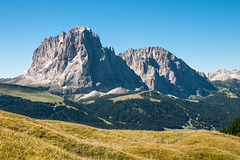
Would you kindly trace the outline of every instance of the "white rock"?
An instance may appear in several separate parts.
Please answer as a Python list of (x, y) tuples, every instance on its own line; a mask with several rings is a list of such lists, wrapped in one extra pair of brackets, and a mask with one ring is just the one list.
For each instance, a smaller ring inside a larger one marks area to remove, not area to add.
[(117, 87), (119, 88), (116, 88), (106, 93), (109, 94), (124, 94), (128, 92), (129, 90), (121, 87)]
[(106, 95), (106, 93), (96, 91), (95, 89), (94, 91), (90, 92), (91, 93), (86, 94), (83, 96), (78, 99), (86, 99), (92, 97), (100, 97)]
[(239, 79), (240, 81), (240, 68), (236, 68), (238, 69), (234, 69), (230, 71), (229, 71), (225, 69), (220, 69), (216, 71), (212, 72), (208, 72), (206, 75), (210, 81), (222, 81), (235, 78), (235, 79)]
[(89, 93), (82, 96), (83, 97), (78, 98), (79, 100), (84, 99), (86, 99), (92, 97), (99, 97), (111, 94), (124, 94), (128, 92), (130, 90), (120, 87), (118, 87), (114, 89), (109, 91), (109, 92), (106, 93), (97, 91), (95, 90)]

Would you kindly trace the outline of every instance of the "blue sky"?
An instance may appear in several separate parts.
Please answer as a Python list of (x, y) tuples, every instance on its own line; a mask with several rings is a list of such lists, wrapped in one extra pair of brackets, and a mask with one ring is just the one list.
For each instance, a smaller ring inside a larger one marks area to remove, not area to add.
[(197, 70), (205, 72), (213, 71), (221, 68), (225, 68), (229, 70), (240, 66), (240, 0), (136, 0), (28, 0), (0, 0), (0, 77), (14, 77), (23, 74), (31, 66), (32, 55), (34, 51), (47, 36), (55, 36), (76, 26), (87, 26), (91, 28), (93, 32), (97, 33), (100, 37), (103, 46), (110, 46), (114, 47), (116, 54), (124, 51), (129, 48), (142, 48), (148, 46), (160, 46), (171, 52), (185, 61), (188, 65)]

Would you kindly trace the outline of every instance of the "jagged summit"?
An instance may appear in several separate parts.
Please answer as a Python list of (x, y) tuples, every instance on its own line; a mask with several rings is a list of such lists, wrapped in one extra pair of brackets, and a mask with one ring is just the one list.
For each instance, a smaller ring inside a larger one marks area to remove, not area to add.
[(99, 39), (99, 38), (98, 34), (96, 34), (93, 32), (92, 31), (89, 27), (85, 26), (76, 26), (76, 27), (71, 29), (66, 33), (77, 34), (83, 34), (84, 32), (88, 32), (92, 34), (92, 36), (93, 36)]
[(89, 93), (95, 90), (98, 92), (107, 92), (115, 88), (120, 87), (130, 90), (141, 87), (180, 97), (186, 98), (190, 95), (195, 95), (204, 94), (204, 89), (214, 89), (213, 85), (209, 82), (204, 73), (198, 72), (188, 66), (185, 62), (166, 50), (160, 47), (147, 47), (140, 49), (130, 49), (116, 56), (113, 47), (102, 47), (99, 36), (93, 32), (92, 32), (90, 28), (82, 26), (78, 26), (71, 29), (67, 32), (63, 32), (55, 37), (51, 37), (45, 38), (38, 48), (33, 52), (32, 63), (26, 75), (21, 77), (17, 83), (23, 85), (41, 86), (48, 87), (55, 93), (59, 91), (62, 93)]
[(213, 85), (208, 81), (204, 73), (198, 72), (191, 68), (182, 60), (178, 58), (174, 55), (168, 51), (160, 47), (156, 46), (157, 47), (147, 47), (139, 49), (129, 49), (124, 52), (119, 54), (120, 57), (127, 62), (128, 66), (135, 71), (135, 73), (141, 77), (144, 83), (145, 82), (149, 89), (162, 92), (166, 94), (171, 94), (180, 97), (188, 97), (189, 95), (193, 95), (202, 94), (202, 89), (214, 89)]
[[(93, 36), (100, 38), (99, 37), (99, 36), (93, 32), (92, 31), (89, 27), (85, 26), (76, 26), (75, 28), (71, 28), (67, 33), (63, 31), (61, 34), (65, 35), (68, 34), (75, 34), (73, 33), (77, 34), (75, 33), (81, 34), (85, 31), (87, 31), (93, 34)], [(54, 38), (51, 36), (47, 37), (44, 39)]]
[(86, 26), (76, 26), (76, 27), (69, 30), (68, 32), (75, 32), (73, 31), (77, 32), (75, 31), (82, 32), (85, 30), (90, 31), (88, 32), (92, 32), (90, 28)]
[(210, 72), (206, 73), (206, 75), (210, 81), (222, 81), (235, 78), (235, 79), (239, 79), (240, 81), (240, 68), (237, 68), (230, 71), (225, 69), (220, 69), (216, 71), (212, 72)]
[(18, 83), (23, 85), (48, 86), (52, 88), (61, 87), (72, 90), (69, 92), (80, 93), (89, 92), (93, 90), (104, 91), (108, 91), (117, 87), (132, 89), (138, 88), (142, 86), (146, 87), (139, 77), (132, 71), (120, 57), (116, 56), (112, 47), (102, 47), (99, 36), (92, 32), (90, 28), (78, 26), (77, 27), (70, 29), (67, 33), (63, 32), (58, 36), (54, 37), (45, 38), (38, 48), (33, 52), (32, 64), (27, 73)]

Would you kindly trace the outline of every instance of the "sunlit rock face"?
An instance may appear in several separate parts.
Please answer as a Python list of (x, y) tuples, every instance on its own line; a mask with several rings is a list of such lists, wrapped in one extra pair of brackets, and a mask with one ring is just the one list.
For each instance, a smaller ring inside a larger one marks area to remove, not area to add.
[(171, 94), (180, 97), (187, 97), (190, 95), (194, 95), (201, 94), (203, 89), (210, 89), (210, 90), (214, 89), (213, 85), (209, 82), (204, 73), (195, 71), (195, 70), (188, 66), (185, 62), (166, 50), (160, 47), (147, 47), (139, 49), (129, 49), (124, 52), (119, 54), (122, 59), (126, 61), (128, 66), (135, 71), (135, 73), (141, 77), (143, 81), (147, 85), (149, 89), (161, 92), (167, 94)]
[(239, 79), (240, 81), (240, 68), (236, 68), (238, 69), (234, 69), (230, 71), (229, 71), (225, 69), (220, 69), (216, 71), (212, 72), (208, 72), (206, 75), (210, 81), (222, 81), (235, 78), (235, 79)]
[(141, 78), (135, 74), (133, 70), (131, 70), (121, 58), (115, 55), (113, 48), (102, 47), (99, 36), (91, 31), (91, 29), (87, 27), (78, 26), (71, 29), (66, 33), (65, 32), (55, 37), (47, 37), (33, 53), (32, 64), (26, 75), (22, 77), (18, 84), (41, 86), (53, 86), (65, 88), (74, 88), (73, 92), (78, 92), (86, 93), (93, 90), (104, 91), (108, 91), (119, 86), (129, 89), (134, 89), (142, 86), (146, 88), (145, 84), (141, 82)]

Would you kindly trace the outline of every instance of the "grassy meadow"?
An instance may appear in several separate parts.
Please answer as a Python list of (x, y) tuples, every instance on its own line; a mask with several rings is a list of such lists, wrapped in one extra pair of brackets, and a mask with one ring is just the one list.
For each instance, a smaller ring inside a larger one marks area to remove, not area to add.
[(190, 131), (147, 131), (125, 130), (111, 130), (99, 129), (79, 124), (47, 120), (38, 120), (12, 113), (0, 111), (0, 159), (167, 159), (180, 159), (184, 160), (189, 159), (240, 159), (240, 137), (233, 136), (214, 131), (206, 131), (202, 130)]
[(28, 99), (34, 102), (35, 101), (43, 102), (58, 103), (63, 103), (63, 98), (56, 95), (51, 94), (46, 91), (43, 91), (39, 89), (30, 87), (26, 87), (17, 85), (8, 84), (0, 83), (0, 94), (13, 96), (18, 97), (20, 97), (24, 99)]

